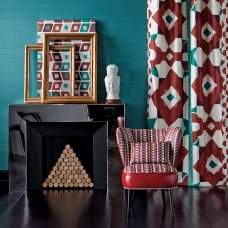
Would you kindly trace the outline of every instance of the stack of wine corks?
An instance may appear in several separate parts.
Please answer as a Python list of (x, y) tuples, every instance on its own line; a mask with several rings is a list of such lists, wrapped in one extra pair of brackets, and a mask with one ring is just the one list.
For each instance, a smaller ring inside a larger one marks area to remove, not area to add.
[(52, 169), (50, 173), (44, 182), (43, 185), (44, 188), (62, 188), (64, 187), (69, 188), (74, 188), (93, 187), (93, 184), (90, 178), (73, 149), (71, 148), (69, 144), (67, 144), (64, 149), (58, 160)]

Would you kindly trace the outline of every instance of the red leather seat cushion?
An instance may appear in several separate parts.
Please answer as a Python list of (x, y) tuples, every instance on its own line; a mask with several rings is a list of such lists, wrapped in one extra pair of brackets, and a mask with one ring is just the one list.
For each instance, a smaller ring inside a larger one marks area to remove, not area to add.
[(167, 164), (155, 164), (149, 163), (147, 164), (135, 164), (129, 165), (125, 167), (122, 173), (122, 183), (124, 188), (135, 189), (140, 189), (161, 188), (172, 188), (177, 186), (177, 181), (178, 179), (177, 174), (177, 170), (173, 167)]

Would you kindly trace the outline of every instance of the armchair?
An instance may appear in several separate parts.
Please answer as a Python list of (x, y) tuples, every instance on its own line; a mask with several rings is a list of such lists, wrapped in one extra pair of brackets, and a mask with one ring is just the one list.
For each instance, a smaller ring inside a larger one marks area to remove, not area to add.
[(176, 169), (173, 165), (176, 157), (180, 149), (181, 141), (181, 128), (152, 129), (133, 129), (121, 127), (117, 127), (116, 134), (117, 144), (120, 154), (120, 155), (124, 168), (122, 172), (122, 183), (123, 187), (127, 192), (127, 215), (129, 216), (130, 209), (133, 201), (133, 190), (146, 189), (162, 189), (162, 196), (164, 207), (165, 205), (165, 189), (168, 189), (172, 218), (174, 218), (173, 211), (173, 202), (172, 189), (177, 187), (178, 178)]

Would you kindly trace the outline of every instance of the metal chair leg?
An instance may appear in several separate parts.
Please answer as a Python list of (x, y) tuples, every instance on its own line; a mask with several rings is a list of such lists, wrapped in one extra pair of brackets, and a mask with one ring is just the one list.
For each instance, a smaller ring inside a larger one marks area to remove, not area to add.
[(127, 203), (127, 217), (131, 216), (130, 215), (130, 213), (132, 209), (134, 198), (134, 190), (128, 189), (127, 192), (127, 200), (128, 198)]
[(169, 197), (171, 212), (172, 220), (174, 220), (173, 206), (173, 190), (171, 189), (169, 189)]
[(162, 196), (163, 204), (164, 208), (166, 208), (166, 204), (165, 195), (165, 190), (163, 189), (161, 189)]

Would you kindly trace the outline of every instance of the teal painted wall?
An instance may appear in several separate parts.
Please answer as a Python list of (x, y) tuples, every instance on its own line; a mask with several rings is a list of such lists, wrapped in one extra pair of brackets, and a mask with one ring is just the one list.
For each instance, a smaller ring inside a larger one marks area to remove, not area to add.
[(147, 48), (146, 23), (146, 1), (140, 0), (63, 0), (25, 0), (21, 1), (15, 0), (0, 1), (0, 42), (1, 46), (0, 65), (0, 79), (1, 77), (0, 89), (0, 170), (8, 170), (8, 104), (14, 104), (23, 103), (24, 75), (24, 46), (27, 44), (36, 44), (36, 22), (41, 19), (93, 19), (97, 21), (98, 44), (98, 102), (104, 102), (106, 94), (104, 84), (104, 78), (106, 74), (106, 66), (112, 63), (117, 64), (119, 68), (118, 74), (121, 78), (121, 91), (120, 93), (121, 101), (126, 104), (126, 110), (127, 126), (139, 128), (146, 127), (147, 78), (147, 59), (146, 52)]

